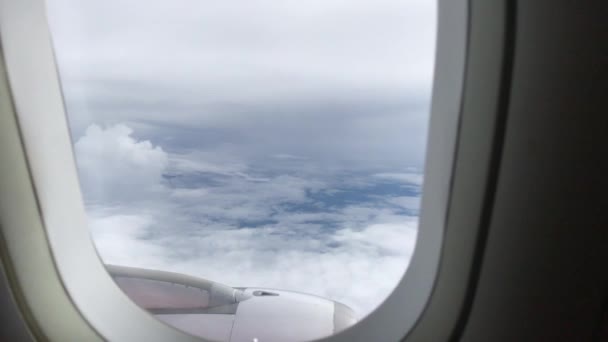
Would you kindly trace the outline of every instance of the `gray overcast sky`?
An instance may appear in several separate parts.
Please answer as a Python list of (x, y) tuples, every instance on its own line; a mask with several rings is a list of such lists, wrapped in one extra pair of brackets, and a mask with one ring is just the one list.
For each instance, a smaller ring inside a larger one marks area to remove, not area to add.
[(133, 127), (136, 135), (161, 143), (168, 150), (192, 149), (234, 153), (248, 160), (275, 154), (301, 155), (311, 159), (356, 161), (359, 165), (384, 163), (394, 166), (421, 166), (425, 144), (433, 61), (435, 26), (435, 2), (426, 0), (269, 0), (223, 1), (197, 0), (96, 1), (52, 0), (49, 7), (52, 28), (75, 138), (84, 134), (84, 129), (92, 123), (107, 124), (126, 123)]

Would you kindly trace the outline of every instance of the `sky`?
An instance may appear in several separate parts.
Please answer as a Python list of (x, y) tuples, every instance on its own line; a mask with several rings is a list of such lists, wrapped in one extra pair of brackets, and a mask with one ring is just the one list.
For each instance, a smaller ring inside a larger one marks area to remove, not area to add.
[(301, 291), (343, 302), (353, 308), (360, 318), (368, 314), (386, 298), (405, 272), (415, 246), (430, 101), (435, 34), (435, 1), (425, 0), (248, 0), (102, 1), (48, 0), (48, 12), (85, 204), (93, 238), (103, 262), (186, 273), (234, 286), (255, 286)]

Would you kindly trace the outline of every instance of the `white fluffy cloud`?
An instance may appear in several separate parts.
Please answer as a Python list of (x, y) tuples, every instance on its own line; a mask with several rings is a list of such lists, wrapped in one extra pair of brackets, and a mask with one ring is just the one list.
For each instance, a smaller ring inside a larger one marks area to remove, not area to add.
[[(238, 229), (211, 229), (191, 235), (166, 237), (162, 239), (142, 239), (147, 224), (153, 224), (144, 218), (135, 216), (97, 216), (93, 214), (91, 219), (96, 244), (103, 259), (106, 263), (161, 269), (195, 275), (234, 286), (254, 286), (293, 290), (317, 295), (342, 302), (350, 306), (361, 316), (368, 314), (384, 300), (396, 285), (406, 269), (413, 251), (416, 235), (416, 220), (407, 220), (370, 224), (361, 229), (344, 228), (330, 234), (303, 236), (288, 231), (289, 227), (279, 226)], [(314, 225), (300, 225), (299, 229), (315, 229)]]
[(162, 174), (168, 165), (168, 156), (159, 146), (153, 146), (150, 141), (138, 141), (130, 135), (134, 132), (127, 126), (120, 124), (105, 128), (95, 125), (89, 126), (84, 135), (77, 140), (74, 146), (81, 184), (84, 189), (86, 199), (96, 201), (114, 199), (131, 199), (159, 191)]
[(95, 211), (89, 210), (89, 226), (96, 246), (101, 255), (104, 260), (110, 260), (112, 264), (123, 265), (132, 265), (136, 266), (139, 260), (143, 260), (140, 266), (148, 265), (148, 266), (161, 264), (166, 257), (166, 251), (160, 246), (148, 242), (145, 238), (147, 232), (147, 228), (155, 218), (142, 214), (138, 215), (130, 214), (113, 213), (102, 210)]

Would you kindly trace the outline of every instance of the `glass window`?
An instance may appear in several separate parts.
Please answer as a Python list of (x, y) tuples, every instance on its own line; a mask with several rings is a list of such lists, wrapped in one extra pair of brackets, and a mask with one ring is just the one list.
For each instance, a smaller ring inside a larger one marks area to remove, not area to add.
[[(358, 320), (369, 314), (388, 296), (406, 271), (416, 242), (434, 58), (435, 0), (246, 0), (104, 1), (47, 0), (49, 17), (84, 200), (94, 241), (105, 263), (182, 273), (235, 287), (295, 291), (342, 303)], [(204, 291), (151, 281), (116, 278), (120, 286), (143, 308), (169, 305), (197, 307), (207, 305)], [(282, 300), (272, 296), (257, 296), (255, 300)]]

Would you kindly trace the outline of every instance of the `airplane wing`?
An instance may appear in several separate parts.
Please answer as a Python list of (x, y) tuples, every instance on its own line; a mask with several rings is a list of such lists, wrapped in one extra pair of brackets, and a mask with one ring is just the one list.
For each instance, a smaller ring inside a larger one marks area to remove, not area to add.
[(105, 265), (108, 271), (118, 285), (131, 300), (163, 322), (193, 335), (217, 341), (236, 342), (276, 342), (313, 340), (334, 334), (356, 323), (354, 312), (344, 304), (319, 297), (295, 292), (262, 288), (235, 288), (207, 280), (176, 273), (111, 265)]

